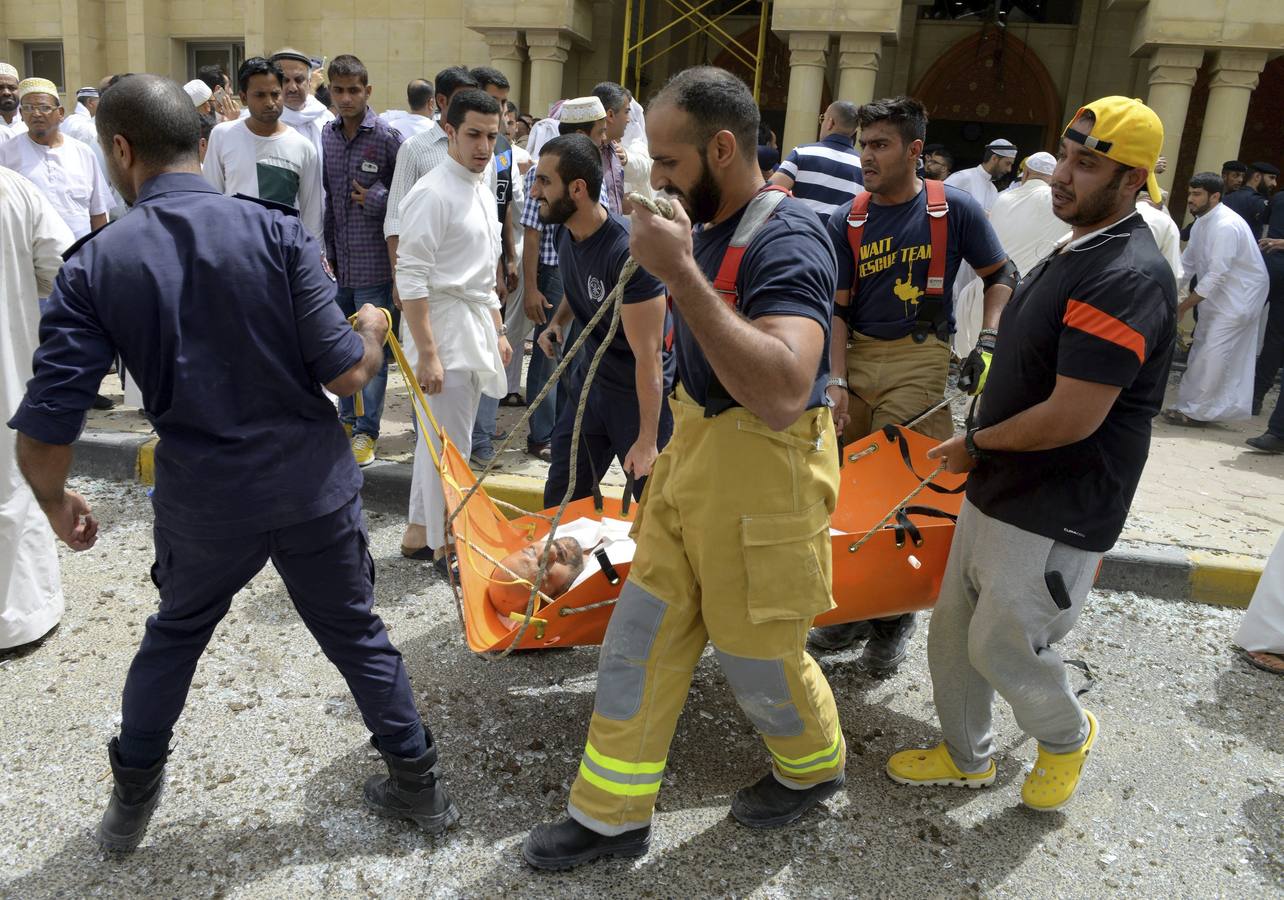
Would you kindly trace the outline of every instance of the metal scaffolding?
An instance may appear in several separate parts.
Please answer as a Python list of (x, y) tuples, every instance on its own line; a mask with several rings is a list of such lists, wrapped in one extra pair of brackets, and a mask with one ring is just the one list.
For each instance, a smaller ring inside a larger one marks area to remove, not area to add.
[[(629, 88), (630, 58), (633, 64), (631, 89), (636, 97), (639, 93), (643, 71), (646, 66), (700, 35), (704, 35), (716, 42), (753, 73), (753, 96), (758, 101), (762, 79), (765, 47), (770, 18), (770, 0), (760, 2), (758, 40), (755, 48), (748, 47), (721, 27), (720, 22), (752, 4), (757, 0), (739, 0), (712, 17), (704, 11), (721, 0), (655, 0), (663, 7), (671, 8), (677, 16), (648, 34), (646, 24), (647, 0), (626, 0), (624, 37), (622, 54), (620, 83)], [(684, 22), (689, 26), (688, 32), (661, 49), (647, 48), (648, 44)]]

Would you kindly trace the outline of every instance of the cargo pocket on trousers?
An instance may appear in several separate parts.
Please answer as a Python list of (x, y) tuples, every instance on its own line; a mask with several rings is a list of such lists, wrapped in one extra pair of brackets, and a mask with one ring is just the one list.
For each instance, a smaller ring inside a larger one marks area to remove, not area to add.
[(786, 619), (810, 619), (833, 608), (828, 561), (830, 550), (828, 531), (829, 513), (823, 500), (800, 512), (741, 517), (741, 538), (746, 570), (748, 619), (755, 624)]

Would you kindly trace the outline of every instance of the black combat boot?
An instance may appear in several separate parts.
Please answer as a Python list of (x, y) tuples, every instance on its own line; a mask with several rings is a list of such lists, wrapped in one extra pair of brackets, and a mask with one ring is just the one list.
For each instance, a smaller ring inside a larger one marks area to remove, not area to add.
[(909, 642), (916, 630), (916, 614), (910, 613), (888, 620), (876, 620), (871, 623), (871, 633), (858, 664), (867, 672), (878, 677), (884, 677), (893, 674), (906, 656)]
[(522, 846), (522, 855), (526, 862), (537, 869), (557, 871), (569, 869), (603, 857), (633, 858), (645, 855), (649, 848), (651, 833), (650, 826), (632, 830), (613, 836), (603, 836), (569, 817), (559, 822), (536, 826), (527, 836)]
[(114, 778), (113, 791), (98, 830), (98, 842), (104, 850), (117, 853), (128, 853), (134, 850), (142, 839), (162, 791), (166, 756), (147, 769), (128, 768), (120, 760), (118, 739), (113, 738), (108, 747), (110, 763)]
[(812, 628), (807, 641), (810, 648), (819, 652), (835, 653), (853, 646), (869, 637), (871, 632), (870, 622), (862, 621)]
[(768, 773), (755, 784), (738, 790), (731, 805), (731, 815), (743, 825), (755, 828), (775, 828), (790, 824), (842, 788), (845, 783), (845, 773), (841, 773), (835, 778), (803, 790), (792, 789), (780, 783), (772, 772)]
[(438, 781), (437, 772), (438, 753), (435, 743), (429, 744), (425, 753), (414, 759), (395, 756), (380, 749), (377, 741), (373, 736), (370, 743), (378, 749), (388, 768), (388, 774), (373, 776), (365, 782), (363, 793), (366, 803), (375, 812), (384, 816), (412, 820), (428, 833), (436, 833), (446, 830), (459, 820), (460, 814), (443, 785)]

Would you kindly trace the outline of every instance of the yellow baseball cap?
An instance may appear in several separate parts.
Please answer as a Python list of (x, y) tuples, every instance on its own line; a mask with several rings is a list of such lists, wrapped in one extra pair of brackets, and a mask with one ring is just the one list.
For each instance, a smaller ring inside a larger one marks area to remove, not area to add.
[[(1070, 120), (1063, 132), (1063, 136), (1128, 167), (1140, 167), (1148, 170), (1147, 190), (1152, 198), (1161, 197), (1161, 191), (1154, 171), (1162, 149), (1164, 130), (1158, 115), (1140, 100), (1121, 96), (1108, 96), (1081, 107)], [(1084, 134), (1072, 128), (1073, 122), (1087, 112), (1095, 118), (1090, 134)]]

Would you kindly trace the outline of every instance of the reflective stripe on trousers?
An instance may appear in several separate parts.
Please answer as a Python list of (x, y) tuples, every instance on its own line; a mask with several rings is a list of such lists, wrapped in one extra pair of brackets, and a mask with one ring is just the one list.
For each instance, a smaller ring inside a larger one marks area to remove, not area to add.
[[(642, 499), (633, 533), (639, 548), (608, 628), (600, 656), (597, 693), (588, 738), (570, 800), (570, 815), (587, 827), (607, 835), (645, 826), (651, 819), (674, 730), (702, 650), (710, 640), (737, 701), (765, 740), (777, 779), (788, 787), (803, 788), (835, 778), (845, 763), (845, 747), (830, 686), (803, 646), (813, 617), (832, 608), (829, 518), (837, 498), (838, 476), (832, 421), (827, 408), (808, 410), (789, 429), (776, 433), (749, 411), (737, 407), (711, 419), (684, 395), (670, 399), (676, 424), (673, 439), (657, 461)], [(740, 773), (730, 773), (732, 781), (747, 781)]]

